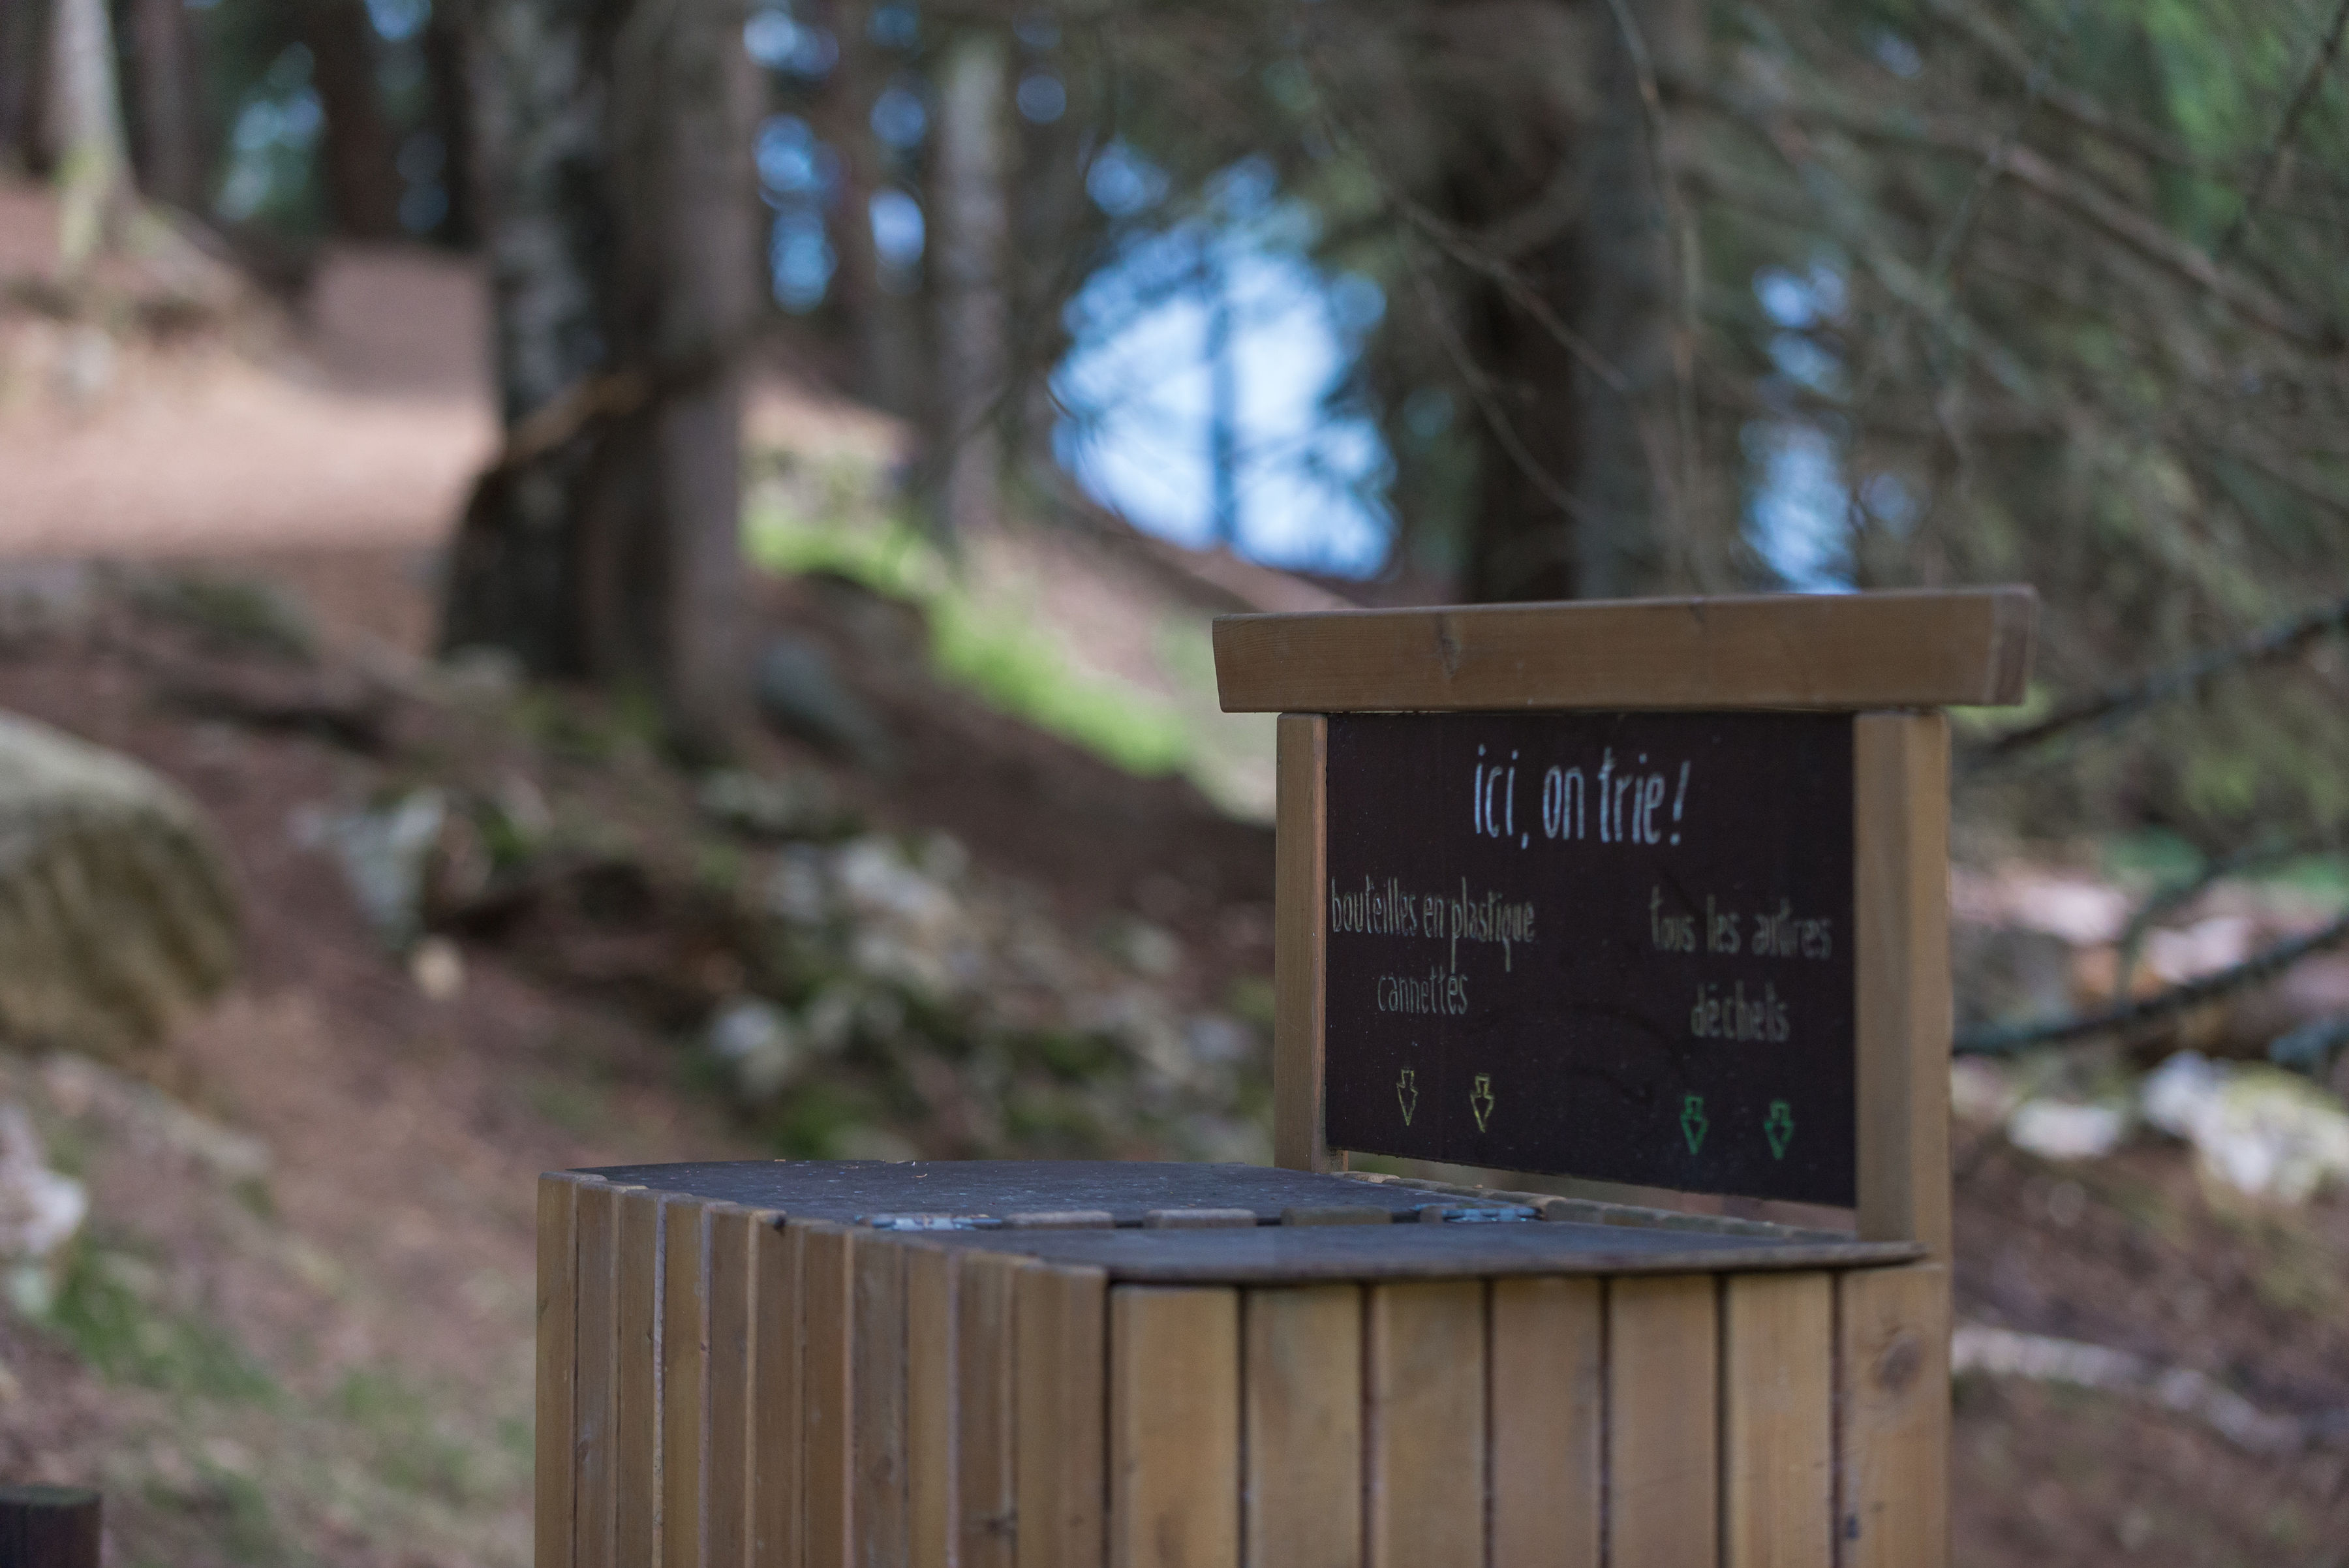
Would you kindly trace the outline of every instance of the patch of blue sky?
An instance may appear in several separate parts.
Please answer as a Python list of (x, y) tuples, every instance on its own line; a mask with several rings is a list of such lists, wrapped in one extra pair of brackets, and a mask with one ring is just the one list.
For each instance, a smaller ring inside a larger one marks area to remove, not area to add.
[[(1304, 256), (1319, 221), (1304, 203), (1280, 199), (1270, 165), (1246, 159), (1208, 182), (1205, 213), (1133, 237), (1081, 290), (1064, 317), (1074, 347), (1054, 374), (1054, 392), (1069, 413), (1054, 436), (1060, 459), (1092, 495), (1143, 528), (1195, 547), (1216, 542), (1212, 339), (1216, 290), (1222, 291), (1236, 389), (1234, 546), (1269, 564), (1364, 576), (1383, 565), (1393, 524), (1385, 499), (1393, 464), (1377, 424), (1343, 398), (1364, 338), (1384, 315), (1384, 294), (1368, 277), (1326, 274)], [(1168, 191), (1164, 175), (1130, 149), (1113, 145), (1094, 161), (1088, 190), (1112, 217), (1133, 217), (1159, 204)]]
[(1226, 234), (1211, 240), (1210, 271), (1200, 267), (1200, 230), (1188, 226), (1144, 241), (1090, 282), (1070, 310), (1076, 347), (1055, 375), (1055, 393), (1072, 412), (1056, 437), (1061, 458), (1089, 493), (1144, 528), (1195, 547), (1214, 543), (1209, 276), (1220, 275), (1228, 303), (1237, 393), (1236, 548), (1272, 564), (1359, 575), (1379, 568), (1392, 528), (1383, 498), (1392, 462), (1372, 421), (1332, 405), (1331, 395), (1350, 376), (1359, 337), (1384, 306), (1373, 284), (1329, 279), (1302, 257)]

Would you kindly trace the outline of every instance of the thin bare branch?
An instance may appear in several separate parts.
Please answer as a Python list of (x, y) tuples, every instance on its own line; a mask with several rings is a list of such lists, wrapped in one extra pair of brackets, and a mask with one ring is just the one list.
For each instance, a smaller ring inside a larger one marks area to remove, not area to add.
[(2236, 965), (2131, 1002), (2092, 1012), (1968, 1031), (1958, 1035), (1952, 1048), (1957, 1054), (2011, 1054), (2033, 1047), (2080, 1043), (2170, 1018), (2179, 1013), (2269, 981), (2304, 958), (2349, 943), (2349, 912), (2322, 928), (2276, 944)]
[(2002, 734), (1966, 756), (1961, 776), (1969, 776), (2006, 763), (2063, 737), (2108, 729), (2150, 708), (2200, 693), (2220, 677), (2239, 670), (2275, 664), (2298, 656), (2317, 640), (2349, 628), (2349, 598), (2344, 598), (2302, 615), (2262, 628), (2230, 647), (2200, 655), (2142, 679), (2111, 688), (2063, 709), (2045, 719)]
[(2320, 45), (2289, 105), (2276, 134), (2262, 157), (2258, 172), (2245, 196), (2242, 208), (2215, 248), (2213, 257), (2223, 262), (2246, 237), (2253, 218), (2297, 135), (2303, 116), (2314, 99), (2316, 90), (2340, 51), (2349, 22), (2349, 0), (2342, 0)]

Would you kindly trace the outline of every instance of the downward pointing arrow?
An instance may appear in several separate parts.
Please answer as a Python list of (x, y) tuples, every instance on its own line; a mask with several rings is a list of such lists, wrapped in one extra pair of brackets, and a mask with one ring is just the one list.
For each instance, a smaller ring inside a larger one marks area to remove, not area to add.
[(1704, 1115), (1702, 1097), (1694, 1094), (1684, 1096), (1680, 1123), (1690, 1151), (1692, 1156), (1699, 1152), (1710, 1126)]

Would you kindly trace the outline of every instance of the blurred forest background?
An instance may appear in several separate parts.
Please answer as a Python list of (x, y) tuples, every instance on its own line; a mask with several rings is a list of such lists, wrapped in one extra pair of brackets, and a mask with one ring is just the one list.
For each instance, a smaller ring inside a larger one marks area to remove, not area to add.
[(0, 819), (27, 848), (0, 883), (0, 1471), (107, 1487), (115, 1563), (513, 1563), (528, 1551), (530, 1174), (654, 1157), (1266, 1157), (1271, 730), (1216, 711), (1205, 627), (1215, 613), (1377, 604), (2033, 583), (2044, 604), (2030, 706), (1958, 722), (1959, 1561), (2349, 1564), (2349, 0), (1329, 0), (916, 5), (902, 0), (0, 0)]

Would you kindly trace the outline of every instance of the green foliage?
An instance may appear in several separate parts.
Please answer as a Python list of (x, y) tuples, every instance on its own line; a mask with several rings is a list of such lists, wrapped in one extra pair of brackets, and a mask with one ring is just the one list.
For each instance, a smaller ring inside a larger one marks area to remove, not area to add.
[(67, 1343), (80, 1358), (109, 1378), (157, 1387), (171, 1393), (239, 1401), (267, 1400), (275, 1397), (275, 1385), (223, 1329), (201, 1318), (170, 1313), (151, 1300), (160, 1288), (156, 1270), (127, 1253), (110, 1251), (85, 1241), (71, 1253), (45, 1324)]
[(138, 579), (132, 599), (147, 613), (182, 626), (221, 651), (257, 655), (293, 663), (306, 663), (316, 656), (317, 631), (303, 604), (274, 586), (253, 580), (200, 573), (170, 573)]
[(1073, 669), (1052, 639), (1028, 618), (975, 597), (923, 535), (902, 524), (885, 526), (831, 525), (797, 519), (771, 507), (754, 513), (746, 529), (751, 556), (767, 568), (788, 573), (832, 571), (922, 608), (930, 626), (932, 659), (939, 674), (1003, 712), (1061, 737), (1132, 773), (1151, 776), (1178, 770), (1190, 756), (1189, 735), (1178, 714), (1134, 690), (1088, 678)]
[(374, 1474), (390, 1486), (461, 1505), (491, 1496), (480, 1461), (468, 1445), (450, 1436), (437, 1411), (449, 1396), (428, 1396), (395, 1369), (386, 1366), (348, 1372), (334, 1393), (334, 1412), (360, 1428), (371, 1441)]

